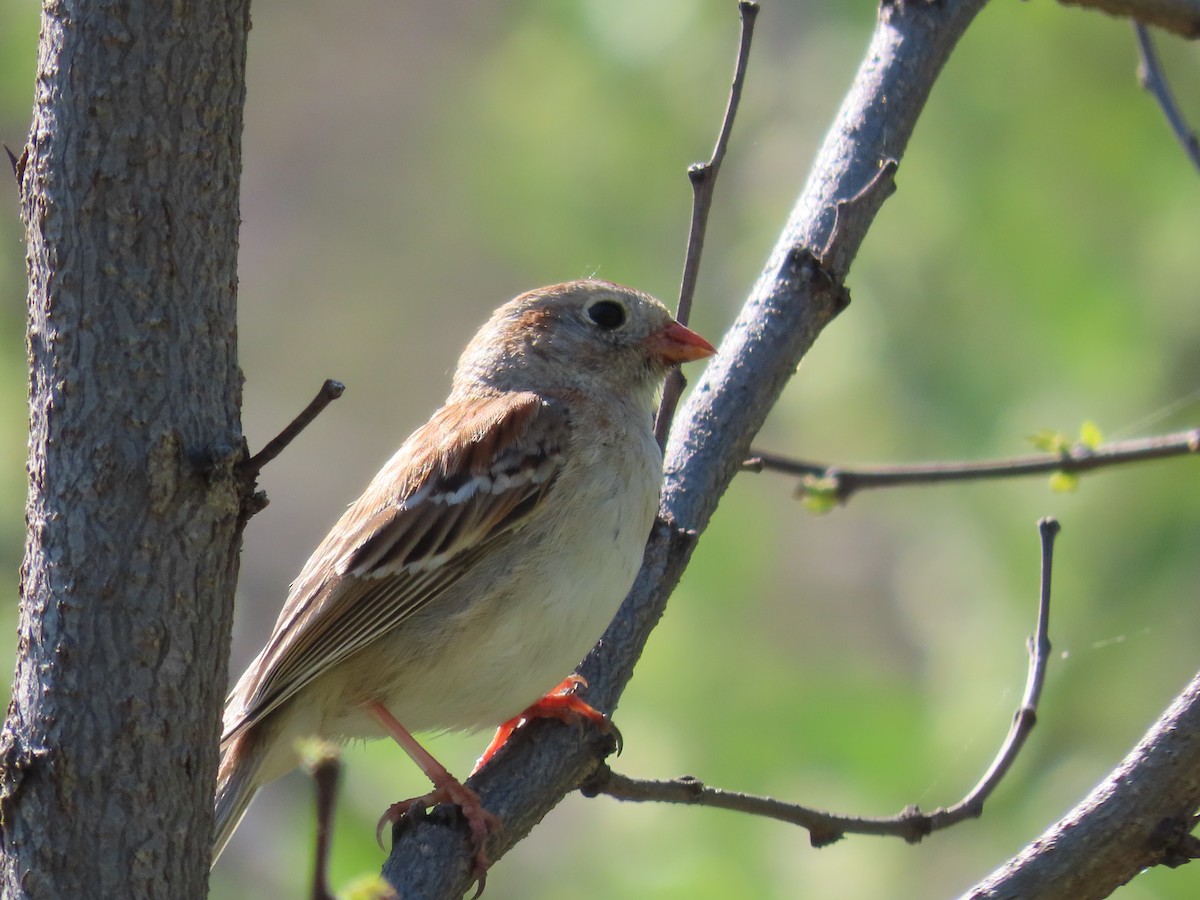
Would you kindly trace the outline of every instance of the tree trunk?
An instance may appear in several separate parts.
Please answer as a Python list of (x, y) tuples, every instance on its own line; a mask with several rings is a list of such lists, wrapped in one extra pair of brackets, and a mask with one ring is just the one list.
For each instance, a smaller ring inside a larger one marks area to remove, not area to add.
[(4, 853), (0, 883), (4, 898), (201, 897), (206, 892), (219, 716), (238, 563), (243, 491), (236, 466), (243, 454), (235, 317), (238, 204), (248, 2), (45, 2), (33, 126), (18, 169), (28, 246), (30, 399), (29, 484), (17, 669), (0, 755), (0, 821)]

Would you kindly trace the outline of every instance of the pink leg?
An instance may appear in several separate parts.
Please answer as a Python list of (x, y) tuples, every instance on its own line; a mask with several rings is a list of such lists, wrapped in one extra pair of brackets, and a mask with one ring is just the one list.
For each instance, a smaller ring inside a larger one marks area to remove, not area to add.
[(393, 804), (384, 814), (377, 827), (377, 836), (382, 846), (382, 831), (385, 823), (396, 824), (405, 813), (418, 807), (426, 809), (439, 803), (452, 803), (460, 808), (470, 827), (474, 853), (474, 875), (479, 884), (475, 897), (482, 893), (489, 864), (484, 845), (489, 832), (500, 827), (500, 821), (496, 816), (484, 809), (477, 794), (462, 784), (416, 741), (412, 735), (381, 703), (368, 703), (366, 709), (417, 764), (433, 784), (434, 790), (425, 795)]

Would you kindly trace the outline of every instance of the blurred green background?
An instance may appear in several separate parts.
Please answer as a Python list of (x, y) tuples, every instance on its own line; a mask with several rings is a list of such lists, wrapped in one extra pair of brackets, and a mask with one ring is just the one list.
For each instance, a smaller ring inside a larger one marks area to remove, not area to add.
[[(983, 876), (1067, 810), (1124, 756), (1200, 662), (1200, 481), (1194, 459), (1089, 475), (1075, 495), (1052, 494), (1044, 480), (868, 494), (822, 518), (804, 513), (780, 477), (742, 475), (724, 500), (616, 715), (627, 745), (619, 769), (654, 778), (690, 773), (714, 784), (871, 816), (956, 802), (989, 763), (1021, 694), (1037, 584), (1037, 517), (1061, 517), (1052, 627), (1055, 648), (1038, 729), (982, 817), (916, 845), (855, 837), (818, 852), (792, 827), (721, 812), (570, 798), (488, 877), (488, 898), (950, 898)], [(530, 286), (593, 274), (674, 296), (691, 200), (683, 168), (708, 154), (726, 94), (737, 30), (733, 0), (534, 0), (481, 4), (256, 0), (250, 47), (241, 264), (241, 357), (246, 376), (245, 428), (254, 448), (272, 436), (329, 376), (349, 389), (263, 477), (273, 503), (248, 528), (233, 658), (238, 672), (265, 638), (289, 582), (322, 534), (404, 436), (442, 400), (456, 353), (494, 305)], [(1200, 419), (1199, 180), (1134, 76), (1135, 53), (1128, 23), (1042, 1), (992, 3), (956, 50), (901, 166), (898, 193), (885, 207), (850, 276), (853, 304), (819, 340), (758, 441), (763, 448), (846, 464), (1003, 456), (1027, 451), (1023, 437), (1044, 427), (1073, 433), (1090, 418), (1112, 439), (1192, 426)], [(742, 114), (720, 184), (693, 324), (718, 339), (759, 271), (867, 44), (875, 4), (765, 0)], [(8, 574), (2, 627), (13, 635), (24, 494), (23, 246), (13, 182), (0, 177), (0, 285), (0, 565)], [(214, 898), (302, 896), (311, 863), (311, 785), (295, 774), (262, 794), (212, 877)], [(393, 745), (349, 748), (332, 874), (339, 887), (380, 867), (371, 827), (386, 803), (425, 790), (421, 775)], [(37, 36), (36, 11), (28, 0), (0, 0), (0, 139), (18, 149), (28, 129)], [(1195, 46), (1158, 36), (1185, 109), (1200, 123), (1200, 63)], [(1124, 899), (1197, 897), (1200, 870), (1149, 872), (1118, 894)], [(429, 745), (453, 771), (468, 770), (485, 736), (432, 738)]]

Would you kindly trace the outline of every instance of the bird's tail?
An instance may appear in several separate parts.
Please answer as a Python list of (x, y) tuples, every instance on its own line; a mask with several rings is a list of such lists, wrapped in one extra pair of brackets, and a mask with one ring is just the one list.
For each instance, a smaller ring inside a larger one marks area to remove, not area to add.
[(242, 819), (250, 803), (260, 786), (261, 754), (258, 749), (254, 731), (249, 729), (222, 745), (220, 763), (214, 801), (215, 823), (212, 862), (215, 863)]

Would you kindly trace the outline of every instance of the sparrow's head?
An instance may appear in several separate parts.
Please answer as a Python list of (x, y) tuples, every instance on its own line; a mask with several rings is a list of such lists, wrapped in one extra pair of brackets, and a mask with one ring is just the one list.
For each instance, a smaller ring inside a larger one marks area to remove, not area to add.
[(520, 295), (497, 310), (464, 351), (455, 375), (453, 390), (457, 393), (477, 385), (503, 390), (607, 392), (649, 399), (674, 364), (705, 358), (716, 351), (707, 341), (674, 320), (665, 306), (649, 294), (604, 281), (581, 280), (542, 288)]

